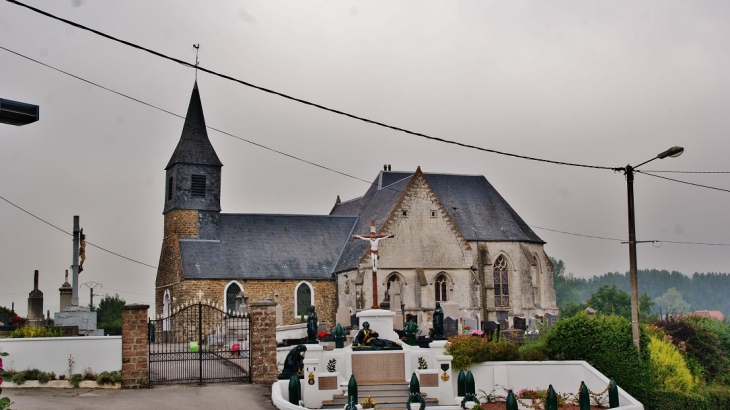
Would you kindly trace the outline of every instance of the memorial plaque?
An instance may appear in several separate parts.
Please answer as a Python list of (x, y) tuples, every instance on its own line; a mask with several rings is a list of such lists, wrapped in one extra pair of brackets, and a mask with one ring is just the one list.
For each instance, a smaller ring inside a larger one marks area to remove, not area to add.
[(319, 378), (319, 390), (338, 390), (337, 376), (322, 376), (320, 377)]
[(527, 327), (525, 318), (517, 316), (516, 315), (513, 319), (513, 328), (525, 331)]
[(455, 336), (458, 332), (458, 321), (455, 319), (451, 317), (446, 317), (444, 320), (444, 325), (443, 323), (444, 331), (444, 336), (448, 338), (449, 337)]
[(420, 387), (438, 387), (438, 378), (439, 378), (437, 374), (424, 373), (420, 373)]

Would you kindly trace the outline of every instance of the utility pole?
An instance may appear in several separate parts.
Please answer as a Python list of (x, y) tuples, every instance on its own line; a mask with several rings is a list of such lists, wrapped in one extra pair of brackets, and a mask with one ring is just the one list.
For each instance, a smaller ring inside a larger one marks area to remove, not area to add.
[(90, 309), (94, 310), (94, 296), (100, 296), (100, 294), (94, 294), (94, 289), (97, 287), (102, 288), (103, 286), (102, 284), (92, 281), (82, 284), (85, 286), (89, 288), (90, 294)]
[(71, 306), (79, 306), (78, 284), (79, 266), (78, 267), (79, 259), (79, 216), (73, 216), (73, 239), (72, 270), (72, 297)]

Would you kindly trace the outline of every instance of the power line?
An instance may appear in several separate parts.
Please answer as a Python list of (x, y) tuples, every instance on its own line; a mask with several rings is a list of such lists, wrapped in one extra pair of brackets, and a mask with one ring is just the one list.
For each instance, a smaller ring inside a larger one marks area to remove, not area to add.
[(644, 172), (657, 173), (672, 173), (693, 174), (730, 174), (730, 171), (688, 171), (668, 170), (644, 170)]
[(569, 235), (589, 238), (605, 240), (616, 241), (623, 241), (623, 239), (614, 238), (597, 236), (582, 234), (575, 233), (547, 228), (536, 226), (531, 225), (527, 225), (529, 227), (548, 231), (558, 233)]
[(671, 181), (689, 185), (715, 190), (727, 192), (730, 192), (730, 190), (726, 189), (709, 186), (680, 180), (653, 174), (646, 171), (637, 170), (634, 172), (642, 173), (642, 174), (654, 177)]
[(413, 131), (362, 117), (296, 97), (263, 87), (196, 65), (166, 55), (144, 47), (112, 36), (99, 31), (57, 16), (15, 0), (5, 0), (11, 3), (21, 6), (40, 14), (103, 37), (154, 55), (207, 73), (230, 81), (293, 101), (360, 121), (430, 140), (510, 157), (552, 164), (596, 169), (613, 170), (614, 168), (610, 167), (573, 163), (546, 159), (510, 153), (445, 139)]

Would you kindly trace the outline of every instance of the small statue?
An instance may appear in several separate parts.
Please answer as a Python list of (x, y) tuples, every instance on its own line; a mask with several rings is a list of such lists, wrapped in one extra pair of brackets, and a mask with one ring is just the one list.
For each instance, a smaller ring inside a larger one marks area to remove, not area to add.
[(445, 340), (444, 331), (444, 314), (443, 310), (440, 305), (440, 302), (436, 302), (436, 306), (433, 315), (433, 331), (431, 336), (433, 340)]
[(307, 339), (306, 344), (318, 344), (317, 334), (318, 324), (318, 317), (314, 306), (310, 306), (307, 315)]
[(379, 339), (379, 334), (375, 331), (370, 329), (369, 322), (364, 322), (363, 327), (356, 336), (353, 342), (353, 348), (358, 349), (385, 350), (402, 350), (401, 344), (385, 339)]
[(416, 335), (418, 331), (418, 326), (413, 320), (409, 320), (404, 329), (406, 336), (406, 342), (408, 345), (415, 346), (417, 343), (416, 339)]
[(298, 345), (291, 350), (286, 357), (282, 373), (278, 375), (278, 380), (289, 380), (291, 376), (296, 374), (301, 378), (303, 378), (303, 364), (305, 353), (307, 349), (305, 345)]

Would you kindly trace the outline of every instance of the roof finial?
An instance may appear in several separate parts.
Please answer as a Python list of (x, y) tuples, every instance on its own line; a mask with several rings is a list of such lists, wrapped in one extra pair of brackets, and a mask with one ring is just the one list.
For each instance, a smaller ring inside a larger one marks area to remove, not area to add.
[(198, 70), (197, 68), (199, 64), (198, 58), (199, 48), (199, 43), (197, 44), (193, 44), (193, 46), (196, 50), (195, 70), (195, 80), (197, 83), (197, 76)]

